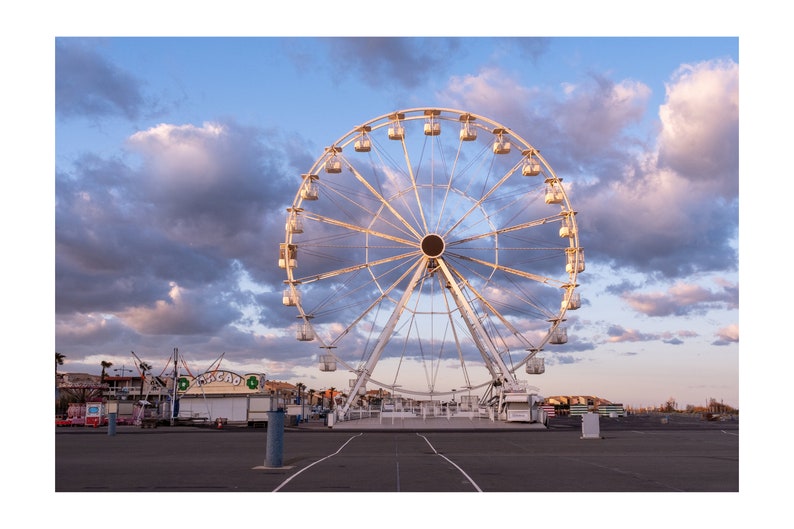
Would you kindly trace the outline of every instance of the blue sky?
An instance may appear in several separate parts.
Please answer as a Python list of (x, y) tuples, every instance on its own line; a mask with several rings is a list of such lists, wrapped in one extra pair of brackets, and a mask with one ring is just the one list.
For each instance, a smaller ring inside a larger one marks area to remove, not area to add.
[[(63, 371), (99, 373), (101, 360), (131, 367), (131, 352), (160, 367), (176, 346), (197, 369), (224, 355), (224, 367), (242, 372), (265, 371), (272, 378), (305, 383), (309, 388), (346, 387), (349, 373), (320, 373), (311, 350), (295, 340), (293, 330), (273, 325), (290, 309), (279, 304), (284, 273), (274, 263), (283, 234), (284, 212), (297, 192), (296, 178), (307, 170), (327, 146), (359, 124), (392, 111), (418, 107), (457, 108), (485, 116), (509, 126), (538, 147), (564, 182), (577, 215), (588, 269), (579, 276), (584, 305), (569, 322), (569, 342), (548, 355), (546, 374), (531, 380), (545, 394), (594, 394), (633, 406), (657, 405), (672, 397), (680, 404), (704, 404), (711, 397), (739, 406), (738, 226), (739, 158), (739, 39), (734, 37), (666, 38), (309, 38), (188, 38), (63, 37), (55, 39), (55, 348), (67, 357)], [(218, 169), (199, 185), (188, 160), (200, 158)]]

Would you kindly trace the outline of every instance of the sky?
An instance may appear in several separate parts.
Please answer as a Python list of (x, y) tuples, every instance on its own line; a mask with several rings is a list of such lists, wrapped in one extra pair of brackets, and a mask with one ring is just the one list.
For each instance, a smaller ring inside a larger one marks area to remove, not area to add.
[(397, 110), (421, 107), (461, 108), (507, 125), (536, 145), (564, 183), (577, 216), (587, 267), (578, 279), (584, 306), (567, 320), (569, 341), (546, 355), (546, 374), (531, 379), (543, 395), (595, 395), (631, 406), (655, 406), (672, 398), (680, 405), (704, 405), (711, 398), (739, 407), (739, 39), (735, 37), (550, 37), (546, 38), (436, 37), (377, 38), (355, 37), (58, 37), (53, 40), (55, 63), (55, 350), (67, 357), (61, 371), (99, 373), (102, 360), (112, 362), (115, 369), (134, 367), (131, 351), (160, 370), (176, 347), (192, 368), (200, 372), (223, 354), (223, 367), (238, 372), (266, 372), (268, 378), (303, 383), (310, 388), (346, 387), (351, 374), (319, 372), (315, 349), (295, 340), (293, 326), (283, 323), (295, 313), (280, 303), (285, 275), (274, 260), (284, 236), (285, 211), (294, 198), (300, 178), (331, 143), (361, 123)]

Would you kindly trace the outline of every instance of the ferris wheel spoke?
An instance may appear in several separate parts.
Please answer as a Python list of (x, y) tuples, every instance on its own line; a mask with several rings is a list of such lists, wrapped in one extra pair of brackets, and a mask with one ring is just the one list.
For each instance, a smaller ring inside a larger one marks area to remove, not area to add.
[(495, 223), (501, 226), (508, 226), (516, 221), (517, 218), (525, 216), (525, 212), (529, 206), (539, 198), (540, 194), (536, 188), (522, 185), (517, 189), (513, 188), (509, 189), (502, 189), (502, 193), (495, 193), (479, 205), (475, 203), (474, 208), (481, 207), (487, 205), (494, 207), (489, 209), (488, 214), (483, 216), (472, 224), (467, 225), (466, 231), (472, 231), (484, 222), (490, 224), (495, 219), (501, 219)]
[(565, 285), (566, 282), (545, 276), (528, 272), (511, 267), (504, 266), (494, 262), (490, 262), (470, 256), (459, 254), (455, 254), (456, 258), (472, 262), (519, 277), (530, 279), (539, 283), (553, 285), (561, 287)]
[(470, 281), (457, 270), (451, 266), (448, 266), (451, 272), (475, 297), (505, 328), (509, 330), (512, 335), (527, 346), (531, 346), (530, 342), (525, 339), (521, 333), (512, 323), (509, 319), (502, 315), (500, 311), (480, 292), (474, 287)]
[(401, 141), (405, 159), (406, 167), (416, 202), (417, 209), (418, 209), (422, 225), (426, 234), (428, 231), (428, 225), (425, 216), (424, 207), (418, 191), (416, 177), (410, 155), (404, 139)]
[[(368, 207), (362, 203), (363, 201), (360, 193), (356, 193), (346, 188), (340, 188), (325, 182), (322, 187), (324, 189), (339, 200), (331, 200), (336, 207), (336, 211), (346, 212), (347, 216), (355, 221), (350, 223), (358, 231), (363, 228), (360, 220), (362, 215), (371, 219), (368, 225), (370, 226), (376, 221), (384, 224), (386, 227), (394, 229), (396, 233), (401, 233), (411, 238), (415, 235), (405, 228), (402, 222), (398, 224), (387, 218), (383, 214), (384, 209), (386, 209), (386, 203), (376, 200), (377, 210)], [(340, 201), (343, 203), (352, 204), (360, 214), (358, 215), (348, 211), (340, 205)], [(309, 214), (305, 218), (318, 217), (318, 213), (313, 215)], [(367, 198), (377, 198), (371, 197), (368, 193)]]
[[(399, 161), (389, 154), (380, 142), (372, 141), (372, 153), (380, 163), (382, 169), (373, 171), (378, 194), (381, 199), (385, 197), (387, 201), (379, 200), (382, 209), (387, 204), (391, 204), (396, 198), (406, 209), (416, 226), (422, 225), (421, 221), (417, 219), (414, 210), (404, 196), (409, 192), (405, 187), (405, 183), (398, 178), (409, 172), (408, 178), (411, 179), (410, 166), (407, 170)], [(386, 219), (381, 219), (396, 229), (409, 235), (416, 236), (416, 232), (409, 231), (404, 228), (396, 226)], [(392, 193), (388, 194), (384, 191), (384, 183), (380, 175), (384, 177), (387, 185), (392, 187)], [(401, 139), (401, 154), (404, 160), (406, 147)], [(414, 224), (408, 225), (405, 218), (397, 219), (409, 228)], [(412, 184), (411, 189), (416, 189)]]
[(347, 164), (348, 168), (354, 175), (358, 181), (368, 189), (370, 193), (386, 207), (417, 239), (421, 239), (421, 235), (389, 202), (381, 193), (372, 186), (352, 164), (348, 160)]
[(414, 272), (400, 299), (396, 305), (392, 313), (377, 340), (368, 360), (362, 369), (363, 376), (359, 377), (351, 390), (352, 394), (356, 394), (361, 386), (371, 374), (392, 334), (404, 310), (407, 303), (420, 280), (424, 271), (422, 264), (424, 264), (425, 259), (421, 259), (405, 271), (404, 277), (413, 270)]
[(498, 182), (492, 186), (489, 190), (483, 193), (481, 197), (472, 204), (468, 211), (465, 212), (451, 227), (447, 229), (445, 235), (450, 233), (463, 223), (466, 218), (476, 210), (503, 184), (514, 174), (520, 165), (516, 164), (500, 178)]
[(481, 323), (469, 301), (466, 298), (455, 280), (454, 276), (447, 265), (446, 260), (441, 258), (437, 260), (439, 268), (443, 273), (450, 287), (452, 298), (455, 303), (469, 330), (473, 339), (477, 344), (484, 361), (492, 376), (496, 377), (500, 374), (507, 375), (507, 369), (502, 360), (495, 345), (482, 327)]
[(350, 285), (361, 276), (361, 270), (348, 274), (341, 288), (333, 290), (329, 296), (308, 312), (314, 317), (318, 317), (331, 313), (337, 313), (344, 310), (369, 303), (369, 290), (374, 284), (381, 292), (360, 317), (354, 320), (353, 326), (360, 321), (362, 317), (367, 315), (375, 306), (389, 295), (391, 289), (383, 290), (379, 283), (384, 278), (400, 268), (402, 264), (399, 262), (390, 264), (394, 266), (383, 271), (379, 275), (375, 275), (372, 268), (367, 269), (370, 279), (362, 281), (356, 288)]
[[(504, 279), (510, 283), (510, 287), (497, 287), (498, 295), (486, 296), (495, 307), (499, 307), (512, 313), (521, 314), (529, 320), (548, 320), (554, 318), (554, 314), (541, 302), (528, 293), (523, 285), (518, 283), (516, 278), (504, 274)], [(460, 262), (455, 268), (465, 269), (472, 278), (480, 280), (483, 285), (491, 285), (493, 281), (491, 276), (485, 275), (473, 267), (466, 266), (467, 262)], [(505, 296), (515, 301), (511, 303), (504, 299), (497, 301), (497, 299)], [(452, 267), (451, 259), (447, 259), (448, 264)], [(458, 270), (459, 274), (465, 277), (464, 273)]]
[(345, 336), (370, 314), (381, 307), (384, 300), (388, 298), (393, 291), (403, 282), (413, 268), (414, 267), (410, 267), (395, 281), (387, 288), (382, 291), (357, 317), (353, 319), (351, 323), (334, 338), (330, 344), (334, 346)]
[[(441, 206), (437, 216), (437, 223), (434, 231), (436, 232), (440, 231), (441, 224), (447, 205), (450, 194), (453, 188), (453, 182), (457, 177), (458, 164), (460, 160), (463, 146), (465, 142), (461, 138), (458, 142), (455, 158), (444, 189), (443, 197)], [(488, 150), (484, 147), (474, 158), (480, 158), (483, 153)]]
[[(465, 387), (471, 386), (471, 382), (464, 358), (464, 354), (453, 316), (458, 311), (452, 307), (444, 284), (444, 289), (441, 291), (445, 294), (442, 296), (445, 308), (445, 313), (448, 319), (450, 330), (453, 338), (458, 361), (461, 369)], [(445, 281), (443, 277), (439, 276), (439, 282)]]
[(555, 216), (546, 217), (533, 220), (485, 232), (479, 233), (476, 235), (448, 242), (446, 246), (455, 246), (478, 240), (489, 238), (494, 236), (512, 232), (519, 231), (547, 224), (562, 219), (563, 215), (553, 215)]
[(373, 261), (361, 263), (356, 265), (324, 272), (322, 273), (303, 277), (292, 280), (295, 283), (301, 283), (303, 284), (326, 279), (377, 266), (387, 263), (403, 260), (416, 256), (417, 252), (409, 252)]
[(313, 220), (325, 224), (344, 228), (353, 232), (365, 233), (371, 236), (377, 237), (399, 243), (409, 247), (419, 248), (418, 242), (405, 239), (389, 234), (339, 220), (326, 216), (310, 213), (304, 215), (307, 220)]

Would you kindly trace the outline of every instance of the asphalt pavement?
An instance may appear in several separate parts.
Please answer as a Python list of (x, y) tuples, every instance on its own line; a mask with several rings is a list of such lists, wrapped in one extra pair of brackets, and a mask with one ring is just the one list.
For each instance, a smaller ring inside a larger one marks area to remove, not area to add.
[(147, 429), (119, 425), (111, 436), (106, 428), (55, 428), (55, 492), (238, 492), (317, 493), (340, 492), (378, 493), (463, 492), (739, 492), (739, 420), (711, 421), (674, 414), (599, 419), (599, 437), (584, 437), (581, 418), (551, 418), (548, 429), (519, 423), (476, 422), (466, 419), (435, 419), (418, 423), (349, 422), (329, 428), (321, 420), (286, 427), (280, 437), (281, 466), (268, 465), (268, 432), (265, 428), (169, 426)]

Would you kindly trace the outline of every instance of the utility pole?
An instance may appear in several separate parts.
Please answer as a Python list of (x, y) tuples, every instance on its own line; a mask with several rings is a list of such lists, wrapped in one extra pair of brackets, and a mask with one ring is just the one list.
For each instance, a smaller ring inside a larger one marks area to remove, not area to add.
[(174, 348), (174, 363), (173, 386), (173, 394), (171, 402), (171, 410), (170, 425), (174, 426), (175, 417), (176, 403), (178, 395), (178, 348)]

